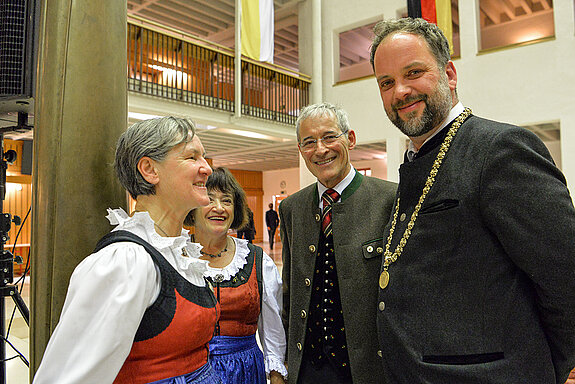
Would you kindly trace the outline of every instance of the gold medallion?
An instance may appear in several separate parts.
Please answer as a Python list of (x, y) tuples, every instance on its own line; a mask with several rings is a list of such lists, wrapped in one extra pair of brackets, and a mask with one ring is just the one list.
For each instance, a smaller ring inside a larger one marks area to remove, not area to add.
[(381, 289), (385, 289), (387, 286), (389, 282), (389, 274), (386, 269), (380, 274), (379, 281), (379, 285)]

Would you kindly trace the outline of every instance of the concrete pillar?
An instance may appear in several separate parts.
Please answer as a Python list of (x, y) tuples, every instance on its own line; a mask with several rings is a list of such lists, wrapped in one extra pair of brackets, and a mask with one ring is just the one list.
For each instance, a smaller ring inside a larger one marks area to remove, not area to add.
[[(321, 18), (322, 0), (309, 0), (300, 2), (298, 12), (299, 38), (298, 42), (299, 52), (299, 69), (301, 73), (311, 74), (310, 97), (310, 104), (319, 103), (323, 101), (323, 83), (322, 78), (323, 74), (322, 63), (322, 29)], [(299, 163), (300, 185), (300, 189), (316, 181), (316, 179), (307, 168), (304, 161), (300, 156)]]
[(322, 59), (323, 55), (322, 51), (323, 47), (322, 31), (323, 27), (322, 22), (322, 0), (312, 0), (312, 40), (312, 55), (313, 59), (312, 70), (312, 80), (310, 92), (311, 92), (310, 99), (312, 103), (321, 103), (323, 100), (323, 63)]
[(33, 192), (31, 256), (32, 267), (31, 282), (30, 375), (35, 374), (50, 335), (59, 318), (71, 274), (76, 265), (92, 251), (98, 239), (111, 229), (105, 217), (107, 207), (126, 206), (126, 195), (117, 181), (112, 167), (116, 140), (127, 125), (127, 42), (126, 0), (42, 0), (39, 31), (39, 56), (37, 90), (35, 106)]

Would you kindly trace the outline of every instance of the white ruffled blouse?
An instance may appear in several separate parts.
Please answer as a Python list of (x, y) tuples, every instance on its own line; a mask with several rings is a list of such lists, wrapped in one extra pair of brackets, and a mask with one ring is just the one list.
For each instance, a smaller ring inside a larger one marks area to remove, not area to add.
[[(262, 278), (263, 282), (262, 297), (262, 307), (258, 322), (258, 335), (263, 348), (266, 374), (273, 370), (279, 372), (282, 376), (287, 377), (287, 370), (283, 362), (284, 362), (286, 348), (286, 340), (281, 318), (281, 312), (283, 296), (282, 295), (282, 280), (276, 265), (270, 257), (264, 251), (262, 266)], [(225, 268), (215, 268), (208, 266), (205, 275), (214, 279), (219, 275), (223, 275), (223, 281), (231, 280), (243, 267), (247, 262), (246, 258), (249, 254), (248, 241), (243, 239), (233, 238), (236, 246), (236, 250), (232, 260)]]
[[(73, 271), (59, 322), (51, 337), (34, 380), (33, 384), (65, 384), (88, 383), (100, 384), (113, 383), (131, 349), (134, 337), (146, 309), (156, 300), (161, 288), (160, 275), (152, 259), (142, 246), (131, 242), (119, 242), (107, 246), (83, 260)], [(155, 232), (154, 223), (147, 212), (137, 212), (131, 217), (122, 209), (108, 209), (108, 219), (112, 225), (117, 225), (114, 229), (132, 232), (148, 242), (157, 249), (182, 277), (194, 285), (205, 286), (203, 275), (207, 270), (207, 261), (199, 259), (201, 246), (190, 241), (189, 234), (184, 229), (179, 237), (163, 237)], [(182, 256), (183, 248), (189, 257)]]

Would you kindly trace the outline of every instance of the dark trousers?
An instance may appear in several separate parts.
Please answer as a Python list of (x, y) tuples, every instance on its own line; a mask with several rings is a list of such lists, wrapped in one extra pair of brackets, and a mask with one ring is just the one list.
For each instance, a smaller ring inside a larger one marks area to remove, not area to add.
[(275, 235), (276, 229), (274, 226), (273, 228), (269, 229), (268, 228), (268, 233), (269, 239), (270, 249), (273, 249)]
[(329, 363), (324, 363), (321, 367), (317, 368), (314, 366), (306, 359), (304, 354), (300, 368), (297, 384), (353, 384), (351, 378), (343, 379), (338, 376), (336, 372)]

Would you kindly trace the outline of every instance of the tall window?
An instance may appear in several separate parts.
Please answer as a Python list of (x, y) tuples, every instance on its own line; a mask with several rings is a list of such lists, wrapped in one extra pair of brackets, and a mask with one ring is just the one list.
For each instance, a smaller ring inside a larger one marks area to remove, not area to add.
[(503, 1), (493, 0), (480, 0), (479, 5), (480, 11), (481, 47), (482, 51), (503, 47), (537, 42), (554, 36), (553, 0), (534, 0), (530, 1), (512, 0)]
[(341, 82), (356, 79), (373, 75), (373, 70), (370, 63), (370, 48), (373, 38), (373, 28), (376, 22), (374, 22), (348, 30), (339, 33), (339, 71), (338, 82)]
[(534, 133), (543, 141), (550, 153), (557, 167), (560, 169), (562, 168), (561, 141), (560, 126), (560, 122), (556, 121), (557, 122), (550, 122), (524, 126), (524, 128), (528, 129)]

